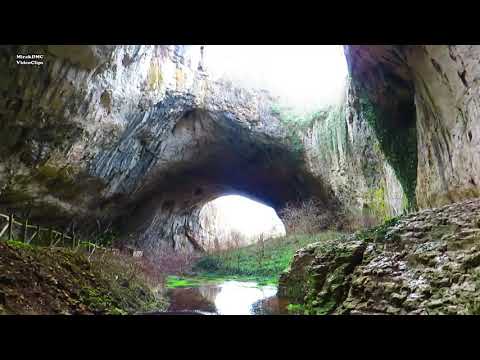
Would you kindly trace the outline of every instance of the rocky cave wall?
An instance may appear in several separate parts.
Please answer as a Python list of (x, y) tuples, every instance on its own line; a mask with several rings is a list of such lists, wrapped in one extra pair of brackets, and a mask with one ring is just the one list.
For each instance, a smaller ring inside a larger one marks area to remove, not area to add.
[(351, 80), (347, 83), (345, 98), (336, 106), (317, 118), (304, 137), (308, 166), (314, 174), (331, 187), (343, 209), (353, 220), (353, 226), (369, 226), (382, 221), (392, 216), (397, 216), (405, 210), (406, 202), (406, 195), (393, 169), (381, 148), (380, 143), (368, 118), (369, 114), (361, 105), (358, 99), (358, 89)]
[(378, 130), (378, 138), (382, 138), (382, 128), (387, 135), (381, 145), (383, 150), (395, 171), (411, 204), (420, 208), (433, 207), (479, 196), (479, 162), (478, 139), (479, 89), (478, 82), (480, 71), (480, 47), (475, 45), (444, 45), (364, 46), (346, 46), (345, 51), (351, 75), (363, 92), (358, 100), (372, 103), (377, 118)]
[[(241, 89), (230, 83), (210, 79), (199, 48), (186, 46), (0, 46), (0, 208), (48, 225), (58, 226), (114, 223), (121, 235), (148, 249), (163, 244), (170, 248), (191, 250), (203, 246), (195, 236), (199, 230), (198, 214), (204, 203), (218, 196), (229, 193), (245, 194), (279, 210), (288, 201), (317, 197), (329, 208), (343, 209), (358, 217), (371, 216), (378, 221), (408, 209), (431, 207), (478, 195), (478, 100), (479, 46), (344, 46), (350, 77), (343, 104), (317, 118), (303, 136), (304, 151), (300, 154), (288, 142), (288, 130), (271, 110), (276, 99), (264, 91)], [(39, 66), (16, 65), (16, 54), (44, 54), (44, 64)]]
[[(0, 48), (1, 118), (2, 149), (0, 163), (0, 208), (41, 223), (65, 227), (74, 223), (85, 227), (94, 225), (101, 229), (111, 222), (124, 240), (128, 239), (144, 249), (163, 247), (192, 250), (203, 247), (195, 237), (199, 225), (198, 214), (204, 203), (218, 196), (229, 193), (244, 194), (278, 209), (287, 202), (311, 197), (320, 198), (327, 208), (333, 202), (333, 193), (310, 173), (304, 161), (290, 149), (285, 129), (271, 111), (275, 99), (265, 91), (238, 88), (225, 81), (216, 81), (209, 78), (198, 49), (185, 46), (4, 46)], [(21, 66), (16, 63), (16, 54), (44, 54), (44, 64), (39, 66)]]

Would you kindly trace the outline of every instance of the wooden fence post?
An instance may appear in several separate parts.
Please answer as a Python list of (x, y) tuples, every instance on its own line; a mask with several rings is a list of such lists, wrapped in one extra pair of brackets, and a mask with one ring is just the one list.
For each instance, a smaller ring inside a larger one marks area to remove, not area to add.
[[(51, 227), (43, 228), (39, 225), (30, 224), (27, 216), (24, 221), (15, 218), (14, 213), (6, 214), (0, 214), (0, 218), (5, 218), (9, 221), (0, 228), (0, 239), (7, 232), (8, 241), (13, 241), (15, 237), (13, 227), (18, 224), (20, 228), (23, 228), (22, 234), (18, 234), (18, 240), (28, 244), (32, 243), (35, 237), (38, 237), (41, 245), (43, 244), (45, 239), (42, 235), (42, 231), (47, 232), (47, 237), (46, 242), (49, 243), (49, 247), (55, 246), (61, 242), (63, 247), (68, 246), (68, 241), (71, 240), (71, 244), (73, 248), (81, 246), (81, 239), (76, 236), (74, 226), (72, 226), (71, 235), (64, 231), (60, 232)], [(92, 248), (96, 248), (96, 244), (87, 243), (87, 248), (89, 252)], [(29, 237), (29, 228), (33, 229)]]
[(8, 239), (9, 241), (13, 239), (13, 233), (14, 217), (12, 212), (9, 217), (9, 234)]
[(30, 244), (33, 240), (35, 237), (40, 237), (40, 225), (37, 225), (36, 228), (35, 232), (33, 234), (28, 241), (28, 244)]
[(28, 218), (25, 220), (24, 227), (23, 242), (26, 243), (27, 241), (27, 234), (28, 222)]

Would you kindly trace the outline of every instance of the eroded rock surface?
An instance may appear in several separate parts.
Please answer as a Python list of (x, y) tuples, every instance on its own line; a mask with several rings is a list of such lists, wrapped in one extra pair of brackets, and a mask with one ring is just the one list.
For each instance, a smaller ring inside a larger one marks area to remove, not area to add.
[(279, 290), (281, 295), (285, 295), (300, 303), (305, 303), (312, 313), (323, 314), (478, 314), (480, 310), (478, 300), (480, 293), (480, 199), (474, 199), (437, 208), (424, 210), (404, 217), (368, 232), (359, 233), (336, 243), (317, 243), (297, 252), (289, 271), (282, 275)]

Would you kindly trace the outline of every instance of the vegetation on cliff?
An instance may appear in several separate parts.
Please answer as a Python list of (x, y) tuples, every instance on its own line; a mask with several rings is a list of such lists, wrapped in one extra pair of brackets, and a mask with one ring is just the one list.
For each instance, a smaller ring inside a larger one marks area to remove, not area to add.
[(271, 111), (280, 121), (286, 129), (286, 140), (290, 147), (296, 152), (299, 157), (304, 155), (305, 147), (303, 140), (303, 138), (308, 130), (312, 128), (313, 124), (319, 119), (323, 119), (329, 117), (334, 111), (334, 107), (330, 106), (326, 106), (314, 111), (304, 112), (300, 112), (291, 107), (281, 105), (277, 103), (272, 106)]
[(392, 120), (393, 115), (391, 113), (383, 112), (371, 101), (365, 91), (359, 89), (359, 102), (362, 116), (374, 131), (384, 155), (394, 170), (396, 175), (399, 180), (406, 195), (408, 203), (406, 208), (410, 210), (416, 210), (416, 197), (415, 193), (417, 176), (417, 137), (414, 108), (407, 104), (402, 104), (397, 115), (403, 121), (401, 122)]

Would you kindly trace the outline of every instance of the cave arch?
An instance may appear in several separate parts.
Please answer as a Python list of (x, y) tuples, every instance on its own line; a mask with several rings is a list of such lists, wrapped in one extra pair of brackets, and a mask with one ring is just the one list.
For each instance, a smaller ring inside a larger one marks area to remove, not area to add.
[[(135, 239), (136, 245), (144, 249), (163, 247), (193, 251), (202, 250), (202, 246), (196, 239), (195, 235), (199, 230), (199, 214), (202, 207), (208, 202), (225, 195), (241, 195), (269, 206), (278, 211), (289, 202), (312, 198), (319, 199), (328, 208), (334, 203), (331, 191), (308, 171), (305, 163), (285, 140), (285, 131), (280, 121), (267, 113), (255, 118), (242, 118), (238, 114), (245, 110), (240, 107), (232, 111), (193, 106), (180, 97), (168, 99), (130, 123), (116, 146), (100, 155), (92, 168), (92, 173), (105, 179), (107, 184), (105, 191), (107, 200), (103, 205), (104, 209), (113, 208), (113, 215), (123, 236), (129, 236)], [(147, 132), (150, 140), (145, 142)], [(109, 203), (108, 198), (116, 200)]]

